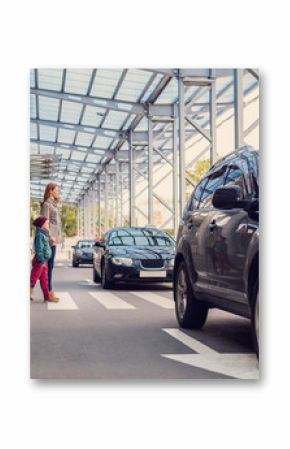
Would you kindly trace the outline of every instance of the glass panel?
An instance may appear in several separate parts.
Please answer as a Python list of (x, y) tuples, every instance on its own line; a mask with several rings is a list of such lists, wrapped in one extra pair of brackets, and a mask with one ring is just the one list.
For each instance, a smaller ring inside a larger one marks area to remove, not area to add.
[(68, 144), (72, 144), (75, 136), (75, 131), (73, 130), (68, 130), (60, 128), (58, 134), (58, 142), (66, 143)]
[(30, 95), (30, 117), (32, 118), (36, 118), (36, 96), (34, 95)]
[(40, 119), (57, 121), (58, 117), (59, 101), (58, 99), (50, 98), (42, 96), (38, 96), (39, 106), (39, 117)]
[(82, 108), (82, 104), (73, 102), (65, 101), (62, 102), (61, 120), (62, 122), (78, 124), (79, 122), (80, 116)]
[(81, 124), (84, 125), (96, 126), (97, 127), (99, 126), (105, 114), (106, 110), (107, 109), (96, 107), (90, 106), (86, 106), (85, 110)]
[(76, 142), (75, 143), (76, 145), (91, 146), (94, 136), (94, 134), (90, 134), (81, 132), (79, 132), (77, 136)]
[(54, 142), (56, 139), (56, 135), (57, 129), (52, 127), (41, 125), (39, 125), (40, 139), (43, 140), (50, 141)]
[(131, 102), (137, 101), (151, 76), (151, 73), (149, 72), (136, 69), (130, 69), (127, 73), (118, 93), (116, 97), (118, 99), (126, 101), (133, 101)]
[(112, 111), (110, 111), (107, 115), (105, 120), (102, 126), (105, 128), (114, 129), (120, 129), (123, 124), (128, 116), (128, 114), (124, 112)]
[(178, 84), (176, 79), (174, 78), (173, 77), (167, 86), (158, 98), (156, 102), (158, 104), (170, 103), (174, 102), (177, 98), (178, 94)]
[(93, 145), (93, 147), (108, 148), (110, 144), (111, 144), (113, 139), (111, 138), (100, 136), (98, 136), (95, 141)]
[(39, 69), (37, 70), (38, 74), (38, 85), (39, 89), (43, 89), (59, 91), (61, 90), (63, 73), (63, 69)]
[(114, 70), (106, 69), (98, 69), (92, 88), (90, 95), (92, 96), (106, 98), (112, 98), (113, 94), (123, 71), (122, 69), (112, 69)]
[(68, 69), (66, 73), (65, 92), (67, 92), (85, 95), (87, 94), (88, 89), (92, 74), (93, 71), (90, 69)]

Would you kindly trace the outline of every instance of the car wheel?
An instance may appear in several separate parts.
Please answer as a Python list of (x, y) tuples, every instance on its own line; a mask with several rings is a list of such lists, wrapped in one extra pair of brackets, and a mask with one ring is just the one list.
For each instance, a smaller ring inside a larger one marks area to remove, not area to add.
[(96, 270), (94, 266), (93, 268), (93, 280), (96, 284), (97, 283), (101, 282), (101, 279)]
[(259, 356), (259, 294), (258, 279), (255, 283), (252, 294), (252, 318), (251, 322), (252, 324), (252, 329), (253, 343), (254, 349), (257, 355), (258, 358)]
[(101, 284), (104, 289), (108, 289), (112, 288), (114, 284), (113, 282), (108, 280), (106, 271), (105, 262), (103, 262), (101, 268)]
[(184, 262), (181, 262), (178, 267), (177, 272), (176, 278), (174, 284), (174, 290), (175, 310), (177, 319), (179, 324), (182, 328), (195, 329), (201, 329), (205, 323), (207, 318), (208, 310), (207, 306), (195, 298), (188, 276), (187, 270)]
[(72, 266), (75, 267), (79, 267), (79, 263), (78, 263), (74, 260), (73, 259)]

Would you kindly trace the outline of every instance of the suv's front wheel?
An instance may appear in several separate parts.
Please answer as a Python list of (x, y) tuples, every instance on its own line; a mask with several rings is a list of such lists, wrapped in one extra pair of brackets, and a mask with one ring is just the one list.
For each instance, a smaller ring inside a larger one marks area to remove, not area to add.
[(200, 329), (205, 323), (207, 318), (208, 310), (207, 306), (195, 298), (188, 276), (187, 270), (184, 262), (182, 261), (177, 268), (177, 272), (174, 284), (174, 291), (175, 309), (176, 315), (179, 325), (183, 328), (196, 329)]

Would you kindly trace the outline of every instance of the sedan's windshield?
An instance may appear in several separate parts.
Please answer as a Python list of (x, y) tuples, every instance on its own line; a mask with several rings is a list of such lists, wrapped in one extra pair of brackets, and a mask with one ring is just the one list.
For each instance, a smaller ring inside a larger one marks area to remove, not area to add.
[(108, 244), (110, 246), (162, 246), (171, 247), (175, 244), (173, 239), (167, 234), (161, 231), (149, 229), (122, 229), (120, 230), (116, 230), (111, 233), (109, 237)]

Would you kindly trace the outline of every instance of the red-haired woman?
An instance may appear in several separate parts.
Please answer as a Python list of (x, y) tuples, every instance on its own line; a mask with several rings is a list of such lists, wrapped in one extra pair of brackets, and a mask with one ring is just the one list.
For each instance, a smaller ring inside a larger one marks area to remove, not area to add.
[(48, 282), (49, 294), (52, 299), (58, 300), (53, 291), (52, 284), (52, 275), (54, 264), (55, 257), (56, 253), (56, 245), (62, 241), (61, 224), (60, 212), (59, 208), (60, 194), (60, 190), (58, 184), (51, 182), (46, 187), (44, 194), (44, 198), (41, 204), (41, 215), (47, 217), (49, 221), (50, 244), (51, 244), (52, 253), (51, 257), (48, 261)]

